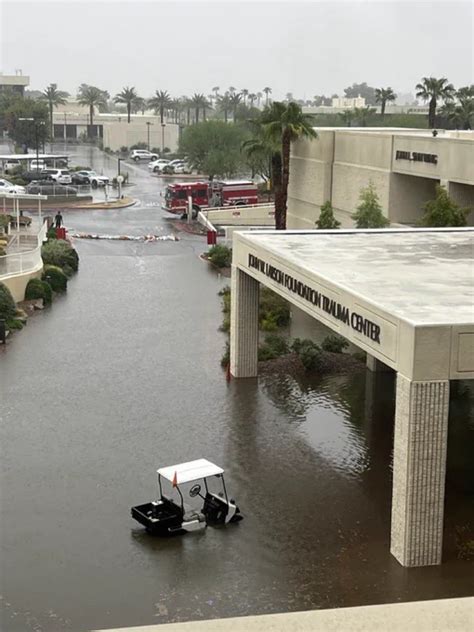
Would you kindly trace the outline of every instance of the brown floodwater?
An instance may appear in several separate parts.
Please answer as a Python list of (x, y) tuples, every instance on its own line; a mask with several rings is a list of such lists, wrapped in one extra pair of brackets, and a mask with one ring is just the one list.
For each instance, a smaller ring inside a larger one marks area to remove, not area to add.
[[(472, 593), (472, 564), (457, 557), (456, 528), (474, 524), (473, 494), (474, 389), (470, 383), (456, 384), (451, 391), (444, 557), (442, 567), (403, 569), (389, 553), (394, 392), (394, 377), (390, 373), (375, 376), (363, 368), (348, 375), (296, 378), (273, 374), (227, 383), (219, 364), (226, 336), (217, 330), (221, 319), (218, 291), (228, 282), (207, 267), (197, 256), (206, 248), (201, 238), (184, 235), (182, 241), (153, 243), (77, 242), (81, 263), (79, 273), (70, 281), (68, 293), (38, 315), (0, 351), (1, 478), (0, 551), (1, 631), (6, 632), (76, 630), (468, 595)], [(156, 467), (204, 456), (226, 468), (228, 489), (237, 500), (246, 519), (236, 525), (170, 539), (151, 538), (130, 518), (130, 506), (156, 497)], [(141, 204), (123, 211), (68, 213), (65, 223), (72, 229), (119, 234), (168, 233), (171, 229), (157, 206), (159, 183), (143, 166), (130, 169)], [(112, 163), (97, 152), (77, 148), (76, 162), (111, 171)]]

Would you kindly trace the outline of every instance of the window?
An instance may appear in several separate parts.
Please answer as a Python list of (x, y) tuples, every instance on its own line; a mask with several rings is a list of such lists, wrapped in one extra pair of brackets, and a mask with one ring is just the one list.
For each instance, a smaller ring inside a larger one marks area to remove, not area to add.
[(177, 198), (180, 199), (187, 199), (187, 194), (186, 190), (180, 190), (178, 191), (177, 192)]

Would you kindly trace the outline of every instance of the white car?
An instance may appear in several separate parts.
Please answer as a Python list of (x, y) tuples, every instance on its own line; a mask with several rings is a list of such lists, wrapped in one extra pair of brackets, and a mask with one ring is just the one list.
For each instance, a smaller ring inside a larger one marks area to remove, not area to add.
[(42, 160), (38, 160), (38, 161), (35, 159), (30, 161), (30, 171), (34, 171), (43, 170), (47, 168), (46, 163)]
[(192, 171), (190, 167), (187, 163), (183, 162), (176, 163), (178, 164), (173, 165), (174, 171), (174, 173), (179, 174), (191, 174)]
[(8, 160), (3, 166), (3, 172), (6, 174), (11, 173), (9, 174), (13, 173), (20, 168), (21, 168), (21, 163), (19, 160), (11, 159), (13, 160)]
[(41, 175), (47, 180), (56, 182), (62, 184), (72, 184), (72, 178), (70, 172), (66, 169), (48, 168), (41, 171)]
[(20, 194), (25, 193), (25, 188), (22, 186), (13, 184), (7, 180), (3, 179), (0, 179), (0, 193), (13, 193)]
[(155, 173), (160, 173), (164, 166), (171, 164), (170, 163), (170, 161), (166, 159), (157, 159), (149, 163), (148, 168), (150, 170)]
[(146, 160), (150, 161), (158, 159), (158, 155), (150, 152), (151, 151), (139, 149), (135, 149), (134, 151), (133, 149), (130, 155), (130, 158), (136, 162), (138, 162), (141, 160)]
[(109, 177), (97, 174), (94, 170), (82, 170), (76, 172), (72, 174), (72, 180), (73, 184), (90, 184), (93, 188), (102, 187), (109, 184)]

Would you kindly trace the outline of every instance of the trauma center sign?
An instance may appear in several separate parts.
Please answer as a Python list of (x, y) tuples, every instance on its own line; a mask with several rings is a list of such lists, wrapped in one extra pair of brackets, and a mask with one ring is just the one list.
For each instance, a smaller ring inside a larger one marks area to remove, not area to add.
[(379, 325), (346, 306), (316, 290), (287, 273), (286, 273), (258, 257), (249, 253), (248, 258), (248, 266), (263, 274), (292, 293), (298, 296), (318, 309), (323, 311), (339, 321), (350, 327), (355, 331), (365, 336), (372, 341), (379, 344), (381, 343), (380, 337), (381, 329)]

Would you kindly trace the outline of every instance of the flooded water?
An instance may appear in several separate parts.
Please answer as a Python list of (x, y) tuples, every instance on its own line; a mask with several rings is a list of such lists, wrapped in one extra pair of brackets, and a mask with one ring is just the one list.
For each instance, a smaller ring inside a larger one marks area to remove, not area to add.
[[(451, 405), (444, 565), (413, 570), (403, 569), (389, 553), (394, 385), (392, 374), (375, 376), (362, 369), (352, 375), (302, 379), (273, 375), (227, 383), (219, 364), (226, 336), (218, 331), (221, 318), (218, 290), (229, 281), (210, 270), (197, 256), (206, 248), (202, 238), (184, 235), (179, 242), (134, 243), (76, 241), (81, 260), (79, 273), (70, 281), (68, 293), (35, 318), (0, 351), (1, 481), (1, 630), (6, 632), (79, 630), (195, 619), (469, 595), (472, 591), (472, 565), (457, 558), (454, 542), (455, 527), (474, 522), (472, 495), (474, 487), (472, 440), (474, 434), (473, 391), (465, 384), (454, 387)], [(237, 525), (165, 540), (150, 537), (130, 518), (130, 507), (156, 497), (156, 467), (203, 457), (225, 466), (228, 490), (237, 500), (246, 519)], [(172, 229), (159, 209), (159, 180), (149, 176), (145, 166), (127, 168), (141, 204), (121, 211), (66, 212), (66, 226), (72, 230), (114, 234), (168, 234)], [(76, 161), (112, 174), (113, 161), (92, 149), (77, 149)]]

